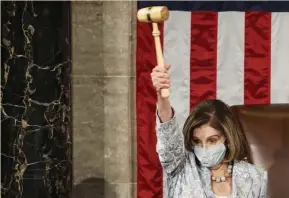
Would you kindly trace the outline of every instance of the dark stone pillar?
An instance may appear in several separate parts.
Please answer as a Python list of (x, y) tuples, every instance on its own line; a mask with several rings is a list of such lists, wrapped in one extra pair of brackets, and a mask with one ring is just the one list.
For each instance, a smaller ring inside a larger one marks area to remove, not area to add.
[(34, 2), (28, 1), (24, 2), (2, 1), (1, 6), (2, 33), (1, 54), (1, 198), (51, 198), (70, 197), (72, 181), (72, 167), (71, 94), (71, 68), (70, 51), (71, 47), (70, 30), (70, 2)]

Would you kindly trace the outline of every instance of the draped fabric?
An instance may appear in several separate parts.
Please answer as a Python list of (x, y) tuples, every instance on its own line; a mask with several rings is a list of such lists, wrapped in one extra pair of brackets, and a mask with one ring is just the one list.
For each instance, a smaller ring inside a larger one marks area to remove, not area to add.
[[(289, 7), (289, 2), (210, 2), (206, 1), (202, 2), (193, 1), (189, 2), (152, 2), (141, 1), (137, 3), (139, 8), (157, 5), (167, 6), (170, 10), (170, 15), (168, 20), (159, 25), (165, 60), (165, 64), (171, 64), (170, 74), (171, 78), (170, 99), (173, 106), (176, 110), (177, 122), (182, 126), (191, 109), (195, 104), (204, 99), (215, 98), (223, 100), (230, 105), (257, 104), (282, 103), (289, 103)], [(155, 117), (156, 107), (156, 94), (149, 75), (156, 64), (156, 58), (151, 24), (137, 22), (137, 50), (136, 54), (137, 84), (137, 95), (136, 99), (137, 107), (137, 198), (159, 198), (166, 197), (166, 186), (162, 169), (156, 151)]]

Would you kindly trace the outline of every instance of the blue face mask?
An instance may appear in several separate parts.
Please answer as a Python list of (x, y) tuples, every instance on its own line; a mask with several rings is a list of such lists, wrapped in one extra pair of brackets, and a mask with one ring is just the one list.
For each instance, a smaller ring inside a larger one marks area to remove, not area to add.
[(194, 152), (196, 156), (202, 165), (205, 167), (211, 168), (216, 166), (222, 162), (225, 156), (226, 152), (226, 148), (224, 144), (222, 143), (220, 144), (219, 144), (205, 148), (197, 146), (194, 146)]

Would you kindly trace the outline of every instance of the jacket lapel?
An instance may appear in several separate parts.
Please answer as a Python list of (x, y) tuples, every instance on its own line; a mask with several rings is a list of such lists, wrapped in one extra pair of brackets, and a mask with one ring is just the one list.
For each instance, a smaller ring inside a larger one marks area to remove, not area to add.
[(214, 198), (214, 195), (212, 191), (211, 182), (211, 173), (209, 169), (205, 167), (200, 167), (199, 172), (200, 178), (204, 192), (207, 198)]
[(237, 195), (235, 196), (237, 197), (244, 198), (248, 198), (252, 188), (253, 180), (248, 169), (241, 163), (243, 162), (235, 162), (233, 172), (233, 189)]

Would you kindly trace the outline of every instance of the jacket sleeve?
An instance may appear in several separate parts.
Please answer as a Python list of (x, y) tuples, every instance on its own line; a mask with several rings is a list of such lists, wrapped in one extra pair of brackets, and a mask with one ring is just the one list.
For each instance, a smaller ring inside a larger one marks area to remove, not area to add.
[(264, 171), (262, 183), (261, 185), (260, 198), (267, 198), (268, 196), (268, 192), (267, 188), (268, 184), (268, 172), (266, 171)]
[[(172, 119), (166, 122), (163, 123), (162, 124), (157, 114), (156, 132), (157, 138), (157, 152), (162, 166), (165, 172), (169, 174), (172, 173), (180, 167), (181, 167), (185, 160), (185, 153), (184, 142), (183, 133), (180, 131), (179, 126), (176, 121), (176, 119), (175, 114)], [(173, 113), (174, 114), (174, 110)]]

